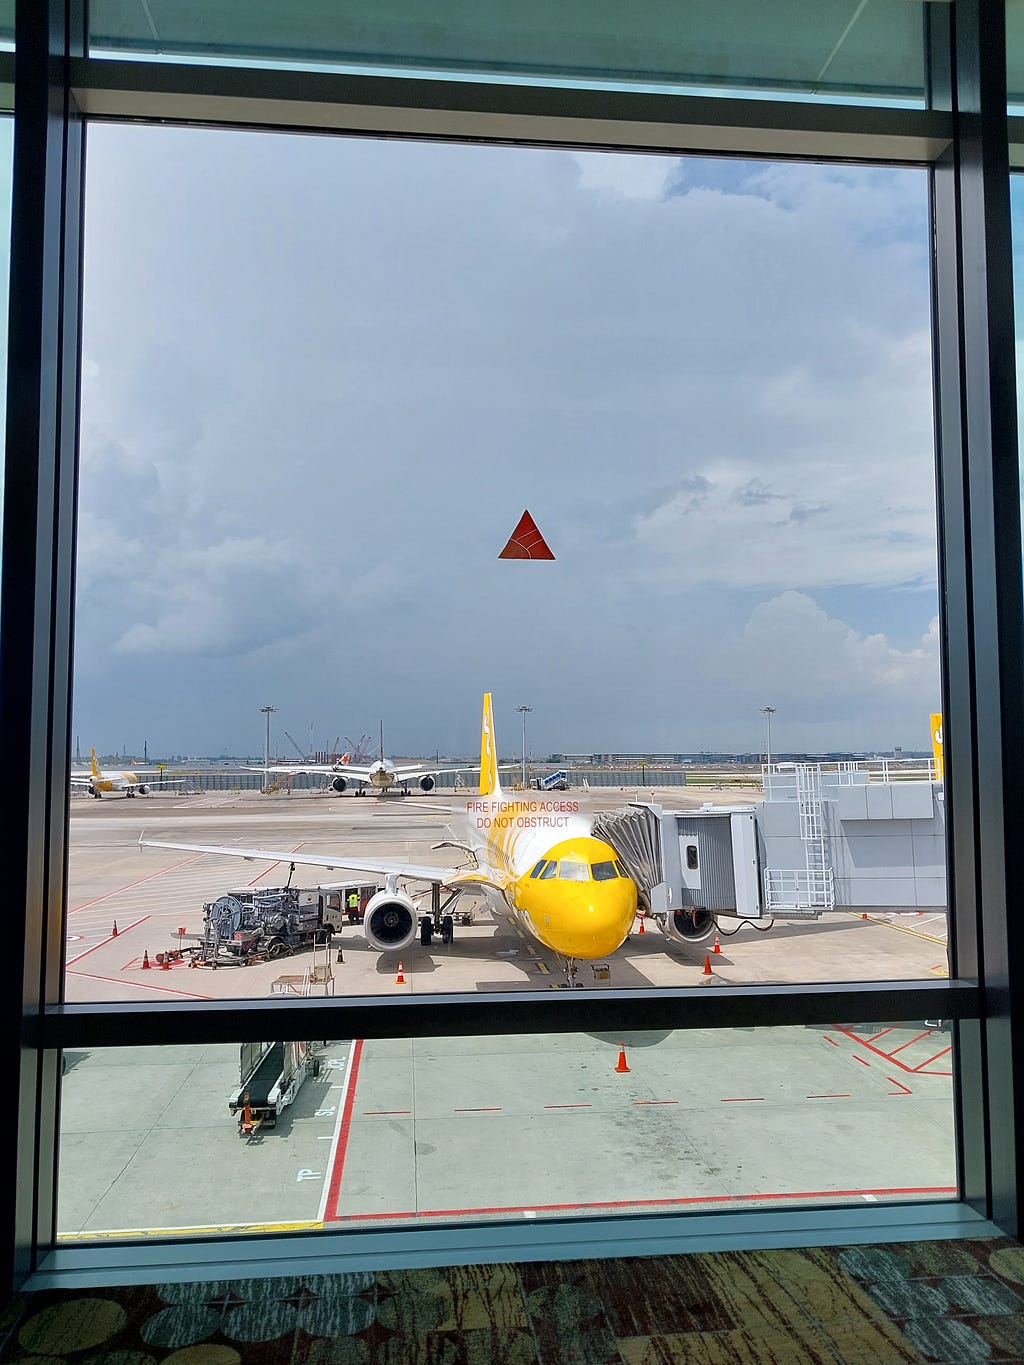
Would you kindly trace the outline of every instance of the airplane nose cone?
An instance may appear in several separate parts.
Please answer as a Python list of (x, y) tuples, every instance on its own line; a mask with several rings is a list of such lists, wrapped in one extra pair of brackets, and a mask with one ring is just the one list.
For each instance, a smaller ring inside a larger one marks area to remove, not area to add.
[(637, 906), (637, 891), (632, 880), (618, 879), (605, 884), (592, 884), (585, 902), (581, 904), (562, 935), (558, 950), (567, 956), (591, 959), (605, 956), (615, 951), (626, 938), (635, 917)]

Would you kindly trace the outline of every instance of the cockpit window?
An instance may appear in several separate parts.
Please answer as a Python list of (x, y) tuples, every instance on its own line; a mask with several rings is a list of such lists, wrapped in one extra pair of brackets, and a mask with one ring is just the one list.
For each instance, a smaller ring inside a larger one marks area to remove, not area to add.
[(540, 859), (530, 873), (531, 878), (537, 878), (542, 872), (542, 870), (545, 866), (547, 859)]
[(589, 868), (586, 863), (572, 859), (562, 859), (559, 863), (559, 876), (561, 880), (584, 882), (589, 880)]
[(616, 879), (618, 875), (614, 861), (608, 860), (595, 863), (591, 865), (592, 876), (595, 881), (600, 881)]
[(541, 880), (553, 879), (556, 875), (558, 867), (557, 861), (553, 860), (548, 860), (544, 865), (540, 875)]

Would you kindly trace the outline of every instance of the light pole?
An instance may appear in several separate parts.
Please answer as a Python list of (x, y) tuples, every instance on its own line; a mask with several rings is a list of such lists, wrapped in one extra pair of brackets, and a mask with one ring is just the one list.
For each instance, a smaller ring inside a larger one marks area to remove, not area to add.
[(527, 705), (520, 705), (516, 709), (522, 716), (522, 786), (525, 791), (527, 784), (527, 749), (526, 728), (527, 722), (526, 718), (533, 708)]
[(270, 716), (278, 709), (274, 706), (267, 705), (260, 707), (260, 712), (266, 715), (266, 723), (264, 757), (264, 767), (262, 791), (265, 795), (269, 784), (269, 775), (267, 771), (269, 767), (270, 745)]
[(766, 767), (770, 769), (771, 761), (771, 718), (777, 708), (770, 706), (765, 706), (760, 708), (762, 712), (766, 717), (767, 736), (766, 737)]

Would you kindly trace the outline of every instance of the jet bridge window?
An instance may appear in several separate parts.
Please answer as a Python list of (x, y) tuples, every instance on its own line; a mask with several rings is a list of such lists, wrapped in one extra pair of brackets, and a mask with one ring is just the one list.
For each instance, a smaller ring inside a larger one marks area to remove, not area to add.
[(696, 844), (688, 844), (686, 847), (686, 865), (688, 870), (697, 870), (699, 865), (698, 862), (698, 849)]
[(593, 863), (591, 867), (592, 874), (595, 881), (600, 881), (616, 879), (619, 875), (617, 871), (615, 862), (610, 860)]
[(559, 863), (559, 879), (570, 881), (584, 882), (590, 879), (589, 867), (586, 863), (572, 859), (562, 859)]

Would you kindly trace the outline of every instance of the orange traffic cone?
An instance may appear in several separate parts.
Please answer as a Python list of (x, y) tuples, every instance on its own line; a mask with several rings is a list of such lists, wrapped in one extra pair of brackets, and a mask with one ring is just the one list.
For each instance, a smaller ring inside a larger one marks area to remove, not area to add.
[(641, 935), (645, 934), (644, 916), (641, 915), (639, 918), (639, 925), (638, 934)]
[(113, 938), (118, 936), (118, 929), (116, 921), (114, 919), (111, 933), (111, 937)]
[(866, 912), (862, 912), (861, 919), (864, 920), (868, 920), (869, 916)]
[(170, 970), (170, 962), (168, 954), (157, 954), (157, 958), (161, 970)]
[(403, 965), (401, 961), (399, 961), (395, 984), (406, 984), (403, 969)]
[(620, 1048), (617, 1063), (614, 1069), (616, 1073), (626, 1073), (630, 1071), (629, 1067), (626, 1060), (624, 1045), (620, 1043)]
[(709, 976), (713, 974), (709, 956), (706, 956), (702, 974), (706, 976)]
[(148, 948), (144, 953), (143, 959), (141, 965), (141, 969), (151, 969), (151, 965), (148, 956)]
[(713, 953), (718, 954), (722, 952), (720, 945), (719, 936), (716, 932), (714, 939)]

